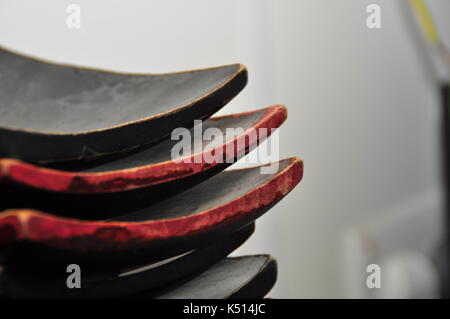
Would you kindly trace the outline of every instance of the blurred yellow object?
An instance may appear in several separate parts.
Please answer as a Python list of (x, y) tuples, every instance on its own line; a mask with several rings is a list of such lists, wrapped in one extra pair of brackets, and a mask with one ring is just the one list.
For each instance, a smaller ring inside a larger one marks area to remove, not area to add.
[(408, 0), (417, 14), (421, 24), (425, 37), (432, 43), (437, 45), (440, 41), (438, 32), (434, 24), (431, 14), (423, 0)]

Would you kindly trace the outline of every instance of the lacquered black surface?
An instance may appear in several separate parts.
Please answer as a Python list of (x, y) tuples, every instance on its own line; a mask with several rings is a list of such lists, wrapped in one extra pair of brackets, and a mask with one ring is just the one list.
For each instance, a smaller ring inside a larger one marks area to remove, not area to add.
[(212, 115), (238, 93), (246, 85), (247, 75), (246, 69), (239, 64), (196, 71), (159, 75), (140, 75), (120, 74), (47, 63), (10, 52), (0, 47), (0, 157), (11, 157), (36, 162), (52, 162), (92, 158), (111, 153), (128, 150), (161, 139), (177, 127), (193, 127), (193, 119), (203, 119)]
[[(136, 168), (180, 159), (183, 154), (172, 154), (175, 145), (183, 141), (175, 139), (173, 140), (169, 139), (148, 147), (143, 147), (122, 155), (117, 155), (87, 162), (76, 162), (47, 165), (47, 167), (68, 171), (82, 173), (95, 173)], [(227, 136), (227, 129), (232, 129), (234, 130), (239, 128), (245, 131), (258, 122), (267, 110), (263, 109), (258, 112), (248, 114), (229, 117), (225, 117), (215, 120), (205, 120), (202, 124), (200, 133), (194, 133), (194, 128), (190, 129), (191, 142), (190, 147), (192, 154), (195, 154), (193, 150), (200, 149), (206, 151), (210, 150), (232, 140), (236, 135)], [(203, 140), (203, 134), (210, 129), (219, 129), (224, 139)], [(198, 145), (194, 144), (194, 134), (200, 135)]]
[[(167, 285), (177, 280), (181, 280), (186, 277), (191, 276), (206, 269), (210, 266), (224, 258), (247, 240), (254, 231), (254, 223), (234, 233), (229, 234), (191, 252), (152, 264), (144, 266), (131, 270), (123, 270), (117, 274), (107, 273), (102, 276), (84, 276), (85, 269), (81, 269), (82, 273), (81, 289), (68, 289), (66, 283), (66, 279), (68, 275), (63, 268), (51, 277), (40, 274), (33, 276), (28, 272), (11, 270), (3, 272), (0, 282), (0, 290), (4, 297), (15, 298), (107, 298), (132, 295)], [(72, 263), (76, 264), (77, 260), (73, 258)]]
[(223, 260), (197, 276), (186, 279), (181, 282), (168, 286), (162, 291), (151, 292), (145, 295), (140, 295), (151, 298), (168, 299), (246, 299), (263, 298), (271, 289), (276, 282), (277, 272), (277, 266), (276, 262), (271, 256), (265, 255), (251, 256), (228, 258)]

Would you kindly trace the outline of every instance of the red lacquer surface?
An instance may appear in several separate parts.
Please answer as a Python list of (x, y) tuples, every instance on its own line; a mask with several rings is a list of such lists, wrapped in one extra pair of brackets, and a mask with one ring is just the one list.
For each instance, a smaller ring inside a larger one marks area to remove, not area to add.
[(256, 185), (253, 190), (220, 206), (192, 215), (176, 218), (143, 222), (85, 221), (60, 217), (33, 210), (11, 210), (0, 213), (0, 242), (0, 246), (22, 241), (30, 241), (50, 246), (81, 251), (99, 251), (113, 249), (127, 249), (155, 241), (178, 237), (189, 236), (207, 232), (250, 217), (259, 210), (279, 200), (292, 190), (301, 181), (303, 174), (303, 163), (298, 157), (285, 160), (290, 162), (287, 166), (261, 185)]

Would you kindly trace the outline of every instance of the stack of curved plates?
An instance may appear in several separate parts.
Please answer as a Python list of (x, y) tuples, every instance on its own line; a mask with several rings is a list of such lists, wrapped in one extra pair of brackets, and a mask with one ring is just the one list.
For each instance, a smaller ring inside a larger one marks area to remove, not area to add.
[[(303, 167), (301, 160), (292, 158), (279, 161), (269, 173), (263, 173), (265, 166), (236, 170), (224, 170), (255, 148), (285, 121), (287, 110), (281, 105), (220, 117), (210, 117), (243, 89), (247, 81), (247, 69), (238, 64), (207, 69), (158, 75), (118, 73), (57, 64), (28, 57), (0, 48), (0, 296), (10, 298), (95, 298), (118, 297), (179, 298), (258, 298), (266, 296), (276, 281), (276, 261), (269, 255), (260, 255), (231, 258), (227, 256), (248, 239), (254, 231), (254, 222), (291, 191), (302, 179)], [(175, 133), (210, 137), (199, 142), (190, 140), (180, 153), (180, 139), (173, 138)], [(227, 134), (229, 128), (241, 128), (233, 134)]]

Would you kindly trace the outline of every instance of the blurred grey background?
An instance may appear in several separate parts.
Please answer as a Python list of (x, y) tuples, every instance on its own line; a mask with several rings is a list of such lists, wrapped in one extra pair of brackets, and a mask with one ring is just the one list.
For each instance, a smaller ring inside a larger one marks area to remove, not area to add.
[[(359, 235), (371, 237), (374, 243), (390, 234), (397, 234), (371, 252), (370, 262), (385, 264), (384, 249), (397, 245), (394, 255), (400, 263), (391, 260), (386, 267), (393, 275), (406, 259), (406, 266), (419, 260), (412, 271), (429, 274), (424, 285), (431, 291), (426, 297), (435, 294), (436, 274), (430, 271), (428, 257), (417, 257), (415, 244), (428, 243), (423, 251), (432, 254), (442, 235), (442, 203), (439, 132), (440, 118), (440, 97), (398, 5), (399, 0), (226, 0), (132, 0), (128, 1), (110, 0), (0, 0), (0, 44), (18, 51), (57, 61), (118, 70), (154, 73), (205, 67), (240, 62), (249, 67), (249, 84), (243, 92), (219, 113), (224, 114), (249, 110), (280, 103), (288, 105), (289, 118), (280, 130), (281, 157), (300, 156), (305, 160), (305, 174), (300, 186), (258, 222), (255, 235), (236, 254), (271, 253), (279, 260), (279, 280), (269, 296), (285, 298), (367, 297), (361, 285), (365, 284), (365, 246), (356, 239)], [(428, 0), (446, 42), (450, 39), (450, 3), (446, 0)], [(372, 3), (381, 5), (381, 29), (368, 29), (366, 7)], [(68, 29), (66, 7), (72, 3), (79, 4), (81, 9), (81, 29)]]

